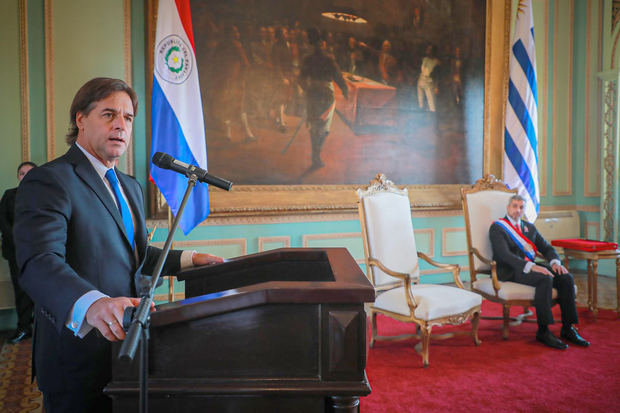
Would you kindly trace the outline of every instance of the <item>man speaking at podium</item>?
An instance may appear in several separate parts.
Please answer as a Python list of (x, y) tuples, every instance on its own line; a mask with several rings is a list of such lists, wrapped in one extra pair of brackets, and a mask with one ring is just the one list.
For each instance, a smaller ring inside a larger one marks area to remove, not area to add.
[[(46, 412), (108, 412), (112, 410), (111, 400), (101, 393), (111, 376), (111, 342), (125, 339), (125, 333), (121, 325), (124, 309), (139, 304), (138, 294), (145, 288), (145, 274), (151, 273), (162, 250), (148, 245), (141, 187), (135, 179), (119, 171), (115, 166), (118, 159), (128, 148), (138, 104), (135, 92), (123, 80), (96, 77), (83, 85), (74, 97), (70, 110), (70, 125), (67, 141), (70, 147), (65, 155), (34, 170), (23, 180), (18, 191), (14, 231), (21, 285), (35, 303), (34, 369), (39, 387), (43, 393)], [(221, 258), (206, 254), (178, 250), (170, 251), (161, 274), (172, 274), (184, 267), (220, 262)]]

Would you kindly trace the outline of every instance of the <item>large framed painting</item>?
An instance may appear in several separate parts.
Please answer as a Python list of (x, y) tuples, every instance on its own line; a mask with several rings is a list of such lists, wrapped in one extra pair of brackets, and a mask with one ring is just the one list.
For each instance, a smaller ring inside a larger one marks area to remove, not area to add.
[[(414, 209), (459, 209), (459, 188), (488, 173), (501, 171), (501, 130), (503, 119), (510, 7), (502, 0), (350, 0), (194, 0), (190, 2), (204, 115), (209, 172), (235, 182), (231, 192), (211, 190), (211, 211), (216, 214), (278, 214), (349, 210), (355, 208), (354, 189), (369, 182), (380, 171), (397, 184), (409, 186)], [(155, 1), (147, 1), (150, 68), (157, 11)], [(161, 209), (161, 202), (155, 202), (156, 210)]]

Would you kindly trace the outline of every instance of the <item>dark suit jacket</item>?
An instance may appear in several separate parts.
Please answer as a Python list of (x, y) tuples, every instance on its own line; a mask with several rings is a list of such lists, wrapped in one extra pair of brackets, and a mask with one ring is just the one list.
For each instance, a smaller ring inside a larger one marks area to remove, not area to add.
[(2, 233), (2, 254), (5, 259), (10, 260), (15, 260), (15, 249), (12, 232), (13, 228), (14, 220), (15, 203), (17, 188), (12, 188), (7, 190), (6, 190), (0, 202), (0, 230)]
[[(81, 391), (99, 391), (110, 380), (110, 343), (93, 329), (83, 340), (75, 336), (65, 325), (72, 306), (86, 292), (96, 289), (112, 297), (136, 296), (137, 268), (149, 275), (155, 265), (161, 250), (147, 245), (142, 191), (136, 180), (116, 170), (135, 217), (135, 238), (138, 262), (125, 234), (121, 217), (115, 201), (85, 155), (74, 144), (64, 156), (31, 171), (21, 182), (17, 195), (14, 235), (20, 269), (20, 284), (35, 303), (34, 360), (39, 387), (44, 392)], [(181, 251), (172, 251), (162, 273), (173, 273), (179, 271)]]
[[(522, 273), (527, 262), (525, 259), (525, 254), (499, 224), (493, 223), (490, 228), (489, 234), (493, 252), (493, 258), (497, 263), (497, 270), (498, 278), (503, 281), (511, 280), (516, 273)], [(521, 229), (525, 237), (532, 241), (539, 253), (543, 255), (548, 262), (554, 259), (560, 259), (554, 248), (542, 237), (533, 224), (521, 220)]]

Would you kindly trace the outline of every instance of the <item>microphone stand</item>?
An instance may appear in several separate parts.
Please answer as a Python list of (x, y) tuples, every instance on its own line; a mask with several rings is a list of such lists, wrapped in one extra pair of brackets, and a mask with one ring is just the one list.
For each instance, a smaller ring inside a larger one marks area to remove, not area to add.
[(173, 237), (190, 194), (193, 189), (196, 185), (198, 179), (196, 174), (192, 173), (189, 176), (188, 185), (180, 206), (169, 233), (162, 251), (156, 264), (153, 274), (151, 287), (149, 291), (141, 296), (140, 302), (137, 308), (129, 307), (124, 311), (129, 312), (133, 311), (134, 313), (127, 335), (121, 346), (118, 358), (122, 360), (133, 361), (139, 341), (141, 342), (140, 349), (141, 356), (140, 360), (139, 377), (140, 389), (139, 412), (144, 413), (148, 412), (148, 346), (150, 319), (149, 315), (155, 288), (159, 279), (164, 263), (168, 255), (172, 242)]

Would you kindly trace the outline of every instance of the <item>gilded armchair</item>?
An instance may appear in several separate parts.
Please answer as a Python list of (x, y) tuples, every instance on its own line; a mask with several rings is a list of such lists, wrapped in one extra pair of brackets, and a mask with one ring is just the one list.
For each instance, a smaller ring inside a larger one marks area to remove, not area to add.
[[(506, 215), (506, 209), (509, 199), (518, 191), (508, 189), (504, 183), (491, 175), (487, 175), (480, 179), (470, 188), (461, 188), (462, 201), (464, 213), (468, 250), (468, 254), (472, 291), (481, 294), (484, 298), (502, 305), (502, 317), (488, 317), (492, 319), (503, 319), (502, 335), (505, 340), (509, 337), (509, 325), (519, 325), (522, 321), (535, 322), (536, 320), (528, 317), (534, 314), (528, 309), (534, 305), (534, 287), (507, 281), (499, 281), (497, 274), (496, 262), (492, 260), (492, 249), (489, 237), (489, 230), (492, 223), (496, 220)], [(509, 315), (511, 306), (519, 306), (523, 307), (524, 312), (514, 318)], [(555, 301), (557, 295), (557, 291), (554, 287), (552, 296)]]
[[(366, 190), (358, 189), (358, 207), (362, 230), (367, 274), (376, 291), (376, 301), (370, 305), (371, 338), (370, 347), (373, 347), (376, 340), (400, 340), (410, 338), (416, 338), (420, 340), (415, 349), (421, 354), (425, 368), (429, 363), (429, 345), (433, 326), (464, 323), (471, 318), (472, 330), (445, 334), (432, 338), (447, 338), (457, 334), (470, 334), (476, 345), (480, 344), (477, 333), (482, 296), (465, 289), (459, 277), (460, 267), (456, 265), (437, 263), (424, 254), (417, 251), (412, 223), (410, 203), (406, 189), (400, 190), (382, 174), (378, 174)], [(418, 326), (419, 333), (396, 336), (378, 336), (377, 331), (377, 314), (383, 314), (399, 321), (414, 323)], [(456, 287), (437, 284), (420, 284), (419, 258), (452, 274)]]

